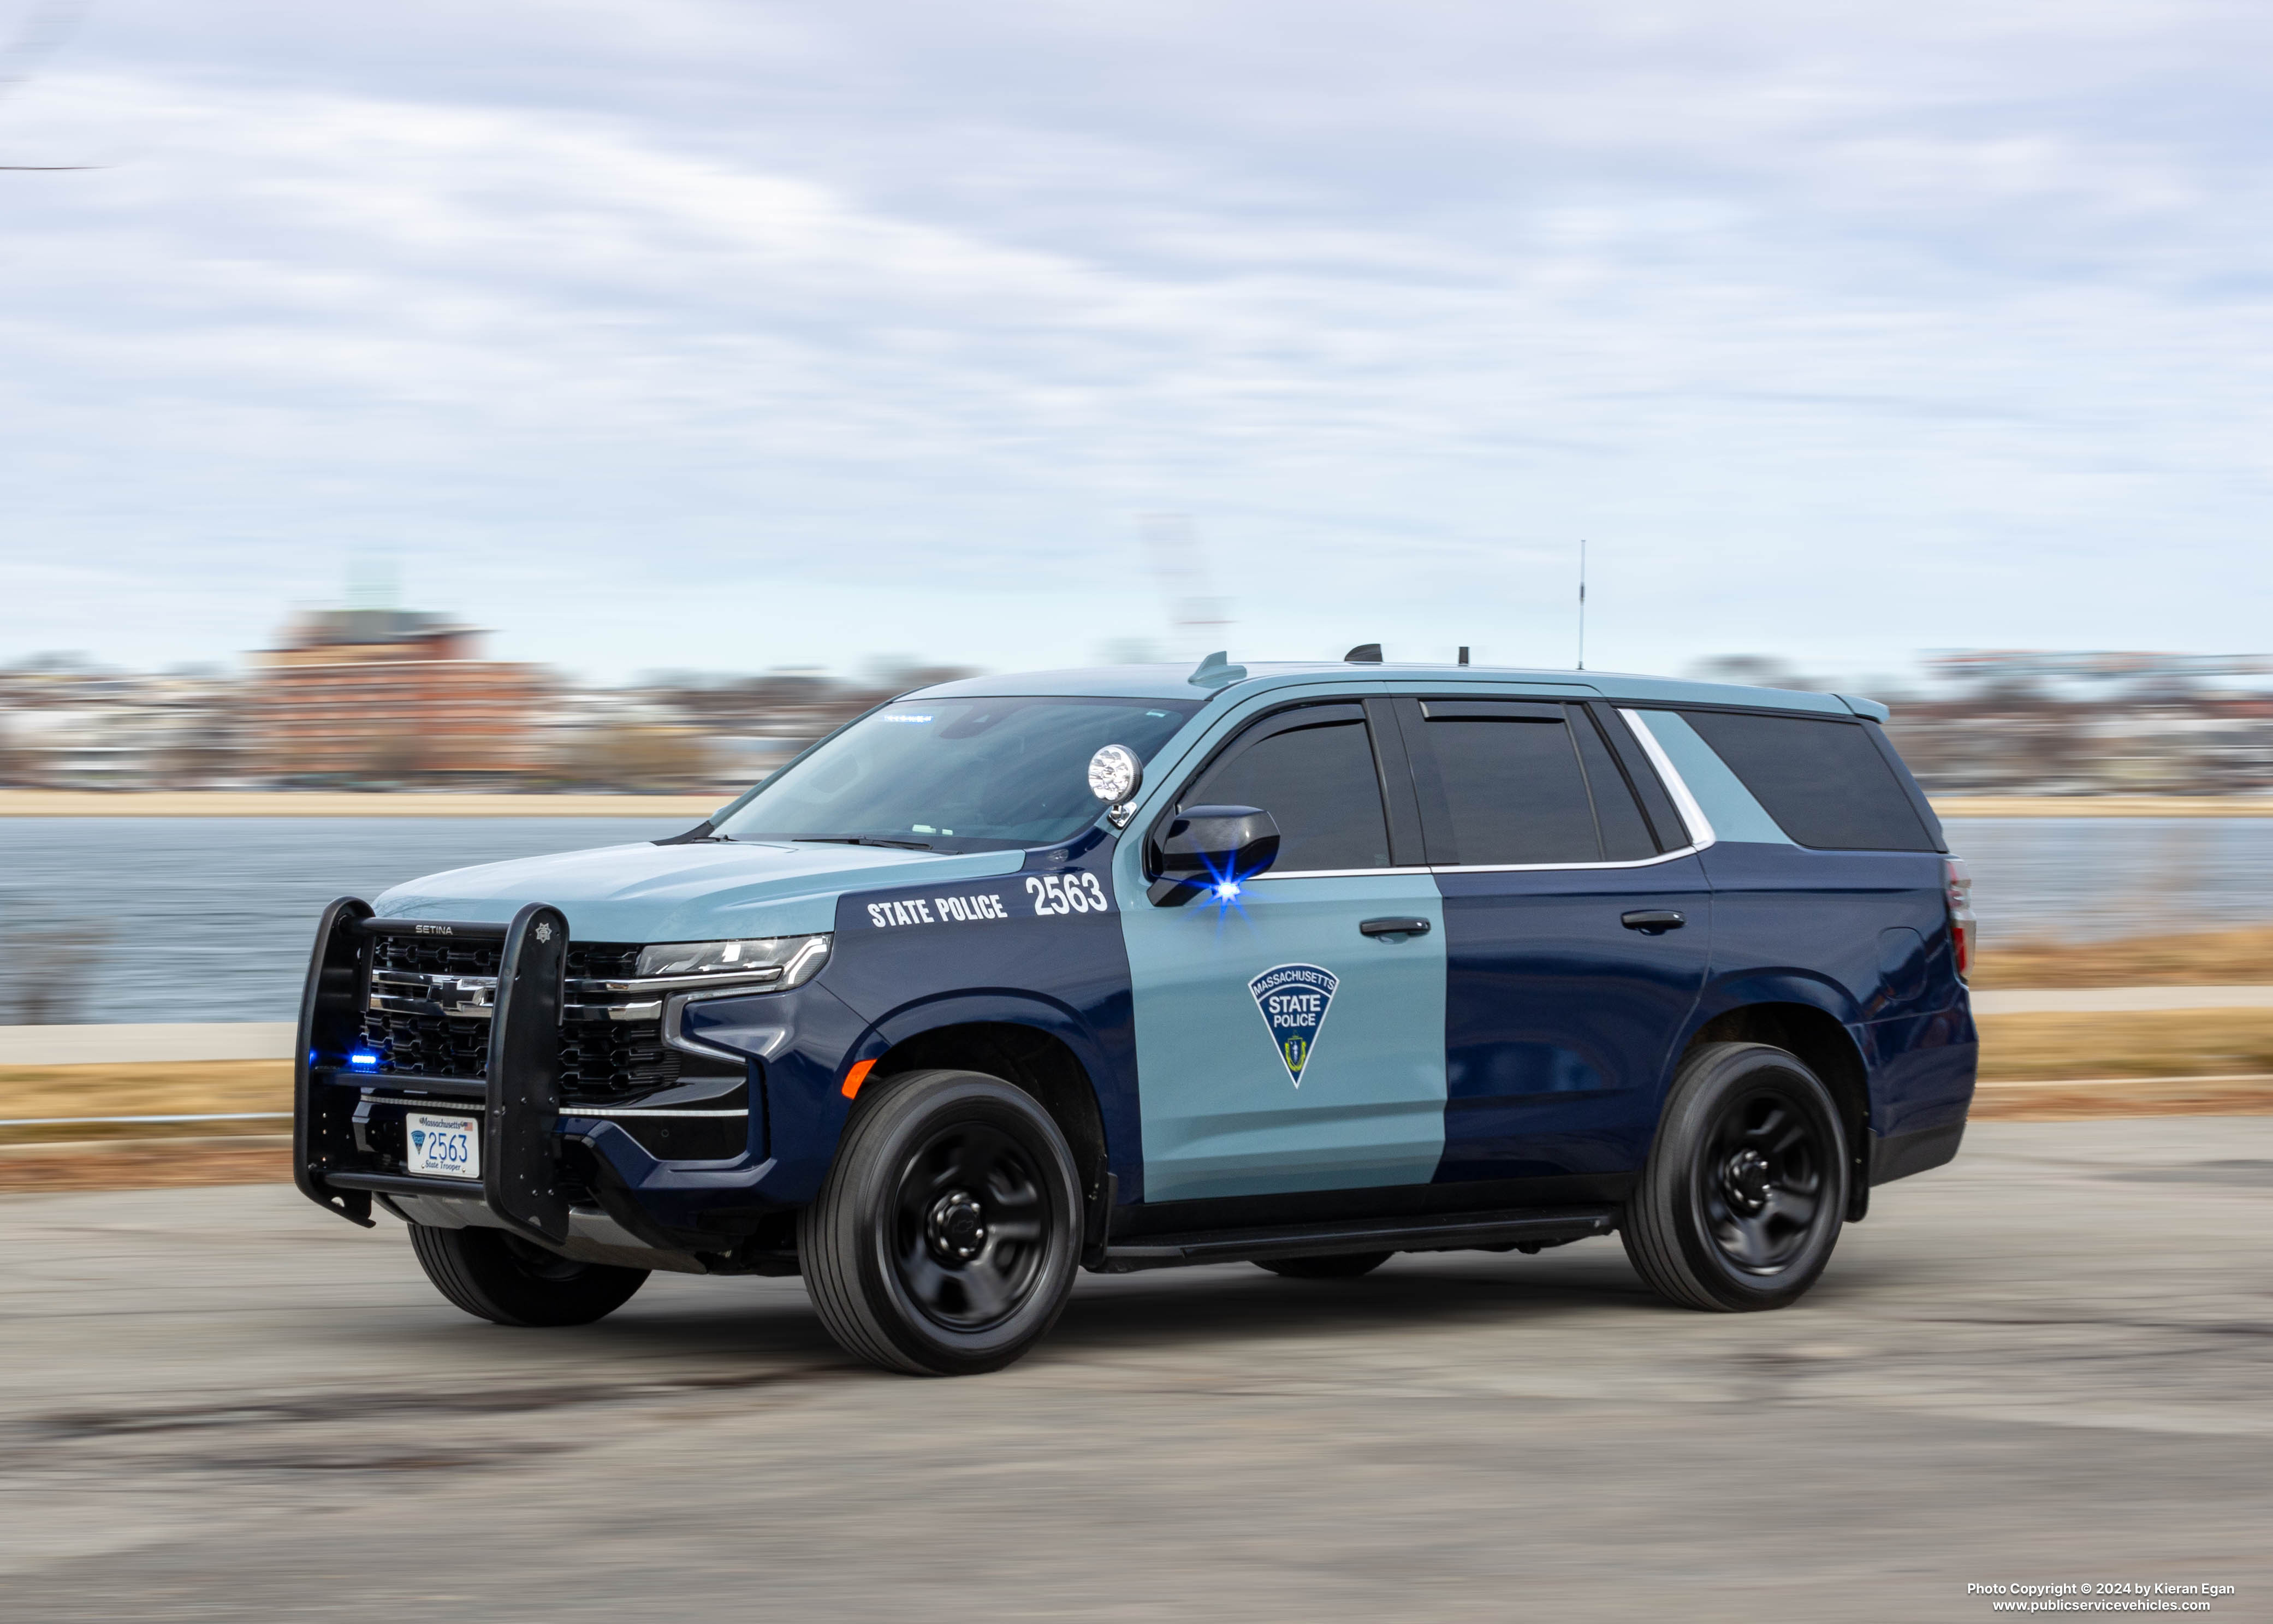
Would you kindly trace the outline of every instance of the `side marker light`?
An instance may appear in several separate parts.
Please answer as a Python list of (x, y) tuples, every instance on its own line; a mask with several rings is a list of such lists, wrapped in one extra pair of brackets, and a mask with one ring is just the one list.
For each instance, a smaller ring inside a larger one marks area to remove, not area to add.
[(1241, 884), (1235, 881), (1226, 881), (1219, 883), (1213, 887), (1213, 894), (1221, 900), (1228, 901), (1236, 898), (1241, 893)]
[(876, 1063), (874, 1059), (859, 1061), (848, 1071), (840, 1091), (845, 1098), (853, 1100)]

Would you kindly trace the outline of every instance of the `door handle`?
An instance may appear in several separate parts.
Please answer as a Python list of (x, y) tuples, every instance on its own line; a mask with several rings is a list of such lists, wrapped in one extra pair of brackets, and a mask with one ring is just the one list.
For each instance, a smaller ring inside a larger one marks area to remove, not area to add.
[(1384, 917), (1362, 921), (1358, 927), (1362, 934), (1369, 937), (1393, 936), (1415, 936), (1426, 934), (1431, 929), (1430, 921), (1424, 917)]
[(1624, 912), (1620, 917), (1623, 927), (1653, 936), (1685, 926), (1685, 916), (1681, 912), (1671, 910), (1638, 910)]

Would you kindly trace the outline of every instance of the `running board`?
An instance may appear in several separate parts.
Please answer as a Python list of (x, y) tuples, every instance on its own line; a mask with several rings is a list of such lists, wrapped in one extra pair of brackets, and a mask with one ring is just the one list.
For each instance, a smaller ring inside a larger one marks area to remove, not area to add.
[(1113, 1273), (1225, 1262), (1371, 1252), (1439, 1251), (1544, 1246), (1612, 1232), (1618, 1210), (1611, 1206), (1547, 1210), (1535, 1209), (1399, 1219), (1373, 1219), (1144, 1237), (1106, 1245), (1098, 1272)]

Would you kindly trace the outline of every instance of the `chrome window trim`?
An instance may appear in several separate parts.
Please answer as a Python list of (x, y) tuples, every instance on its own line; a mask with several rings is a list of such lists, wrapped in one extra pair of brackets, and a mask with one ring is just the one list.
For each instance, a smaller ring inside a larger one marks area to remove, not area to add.
[(1617, 710), (1660, 775), (1692, 837), (1691, 850), (1701, 850), (1715, 843), (1717, 838), (1709, 820), (1637, 709), (1620, 707)]
[(1715, 843), (1717, 838), (1708, 818), (1647, 725), (1633, 710), (1622, 708), (1617, 710), (1659, 775), (1693, 838), (1689, 845), (1642, 859), (1551, 863), (1481, 864), (1447, 864), (1399, 868), (1266, 872), (1242, 883), (1257, 884), (1278, 879), (1351, 877), (1375, 875), (1407, 875), (1452, 873), (1548, 872), (1642, 868), (1692, 856)]
[(1695, 855), (1703, 847), (1694, 845), (1656, 854), (1647, 859), (1527, 864), (1470, 864), (1438, 865), (1427, 871), (1434, 873), (1492, 872), (1541, 872), (1574, 870), (1632, 869), (1645, 868)]

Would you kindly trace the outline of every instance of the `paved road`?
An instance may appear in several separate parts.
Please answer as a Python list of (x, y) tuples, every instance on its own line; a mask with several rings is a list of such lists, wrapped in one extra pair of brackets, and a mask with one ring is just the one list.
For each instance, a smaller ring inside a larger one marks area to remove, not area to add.
[(430, 1293), (396, 1229), (360, 1232), (274, 1187), (0, 1198), (0, 1611), (27, 1619), (1369, 1620), (1941, 1620), (1992, 1616), (1964, 1584), (2017, 1579), (2208, 1580), (2241, 1586), (2211, 1617), (2273, 1617), (2272, 1118), (1983, 1125), (1959, 1165), (1887, 1192), (1801, 1309), (1727, 1319), (1664, 1310), (1642, 1294), (1614, 1241), (1542, 1255), (1401, 1259), (1363, 1282), (1298, 1284), (1243, 1267), (1084, 1281), (1055, 1339), (1026, 1364), (991, 1379), (919, 1382), (851, 1368), (822, 1338), (796, 1282), (660, 1278), (611, 1322), (573, 1332), (507, 1332), (462, 1318)]

